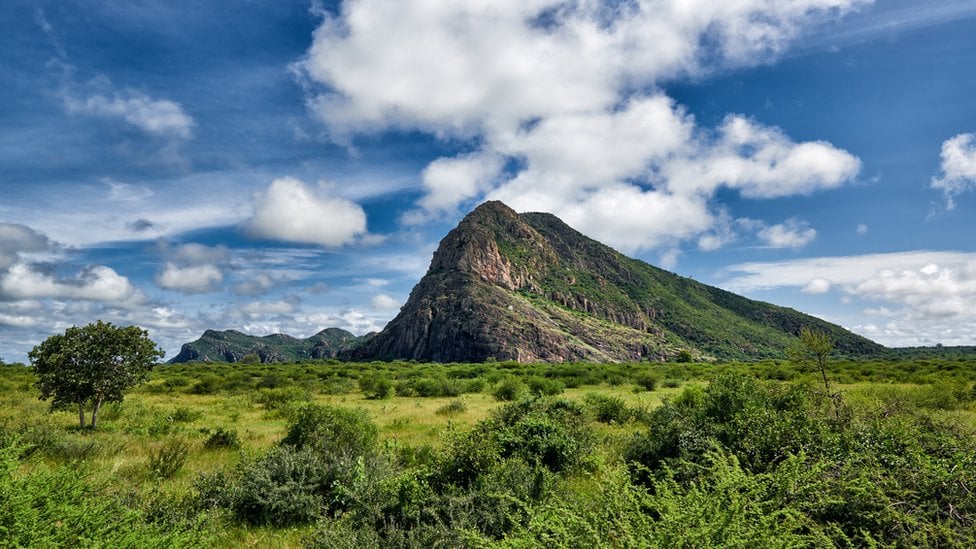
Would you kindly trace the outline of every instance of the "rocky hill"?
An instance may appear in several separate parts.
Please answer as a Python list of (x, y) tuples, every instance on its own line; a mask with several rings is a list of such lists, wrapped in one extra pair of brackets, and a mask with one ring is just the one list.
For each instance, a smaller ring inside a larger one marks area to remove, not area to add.
[(428, 270), (399, 313), (381, 333), (340, 356), (352, 359), (415, 359), (423, 361), (483, 361), (487, 359), (527, 361), (580, 361), (667, 360), (686, 350), (695, 358), (752, 358), (781, 355), (803, 326), (830, 332), (842, 354), (857, 355), (878, 352), (883, 347), (838, 326), (788, 308), (763, 303), (685, 278), (630, 258), (575, 231), (552, 214), (515, 212), (500, 202), (487, 202), (473, 211), (441, 241)]
[(250, 354), (258, 354), (262, 363), (283, 362), (295, 362), (307, 359), (328, 358), (336, 357), (340, 352), (348, 350), (361, 343), (365, 339), (339, 328), (328, 328), (306, 339), (300, 339), (281, 334), (276, 334), (260, 337), (247, 335), (233, 330), (223, 331), (206, 330), (198, 340), (183, 345), (179, 354), (170, 360), (169, 363), (178, 363), (194, 361), (205, 362), (238, 362), (244, 357)]

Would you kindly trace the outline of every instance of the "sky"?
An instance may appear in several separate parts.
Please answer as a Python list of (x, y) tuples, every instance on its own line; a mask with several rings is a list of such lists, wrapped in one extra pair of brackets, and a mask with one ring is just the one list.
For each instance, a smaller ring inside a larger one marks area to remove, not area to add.
[(520, 211), (549, 211), (585, 234), (649, 263), (748, 296), (822, 317), (888, 346), (976, 345), (976, 0), (401, 0), (289, 1), (7, 0), (0, 5), (0, 359), (24, 362), (31, 347), (68, 327), (101, 320), (142, 326), (170, 357), (208, 328), (306, 337), (331, 326), (361, 334), (381, 329), (397, 312), (425, 271), (440, 239), (476, 204), (495, 198)]

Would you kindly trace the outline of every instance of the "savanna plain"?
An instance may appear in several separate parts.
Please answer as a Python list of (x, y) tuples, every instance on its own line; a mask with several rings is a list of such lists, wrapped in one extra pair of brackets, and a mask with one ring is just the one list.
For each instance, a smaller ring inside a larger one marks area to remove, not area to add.
[(328, 360), (291, 364), (185, 364), (156, 366), (149, 380), (102, 409), (97, 429), (80, 429), (76, 409), (57, 410), (39, 399), (31, 367), (0, 365), (0, 545), (7, 547), (801, 547), (973, 547), (976, 538), (976, 348), (891, 350), (874, 359), (829, 359), (826, 388), (819, 371), (785, 358), (754, 362), (574, 364), (434, 364), (403, 362), (350, 363)]

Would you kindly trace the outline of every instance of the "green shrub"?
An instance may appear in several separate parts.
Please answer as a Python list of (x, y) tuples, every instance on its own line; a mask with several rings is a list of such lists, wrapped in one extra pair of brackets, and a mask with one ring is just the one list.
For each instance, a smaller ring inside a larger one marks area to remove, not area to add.
[(190, 448), (189, 444), (185, 441), (179, 438), (172, 438), (150, 449), (147, 464), (147, 468), (151, 476), (161, 479), (167, 479), (176, 475), (184, 466), (189, 456)]
[(660, 377), (656, 374), (645, 372), (638, 375), (634, 380), (635, 384), (647, 391), (655, 391), (660, 380)]
[(287, 433), (282, 441), (282, 445), (289, 445), (299, 449), (307, 447), (320, 451), (347, 453), (351, 455), (363, 455), (371, 452), (375, 449), (378, 438), (378, 430), (365, 411), (325, 405), (310, 404), (303, 407), (298, 411), (296, 420), (290, 425)]
[(526, 385), (518, 379), (514, 377), (506, 377), (497, 384), (492, 391), (492, 394), (496, 400), (505, 401), (515, 401), (524, 397), (527, 393), (528, 389)]
[(633, 415), (632, 411), (628, 408), (625, 402), (620, 398), (597, 393), (589, 393), (583, 397), (584, 402), (597, 421), (609, 424), (616, 423), (618, 424), (627, 422)]
[[(189, 423), (201, 418), (203, 414), (201, 411), (192, 409), (184, 406), (180, 406), (175, 409), (170, 416), (174, 422), (183, 423)], [(103, 415), (103, 419), (105, 419)]]
[(467, 406), (463, 400), (457, 399), (451, 401), (438, 409), (434, 412), (439, 415), (453, 415), (467, 411)]
[(291, 413), (292, 409), (311, 400), (311, 395), (306, 389), (295, 386), (285, 386), (287, 387), (268, 388), (260, 389), (253, 398), (257, 403), (261, 405), (269, 412), (277, 412), (287, 417)]
[(289, 446), (280, 446), (273, 449), (256, 461), (242, 464), (238, 470), (238, 484), (232, 487), (232, 493), (221, 498), (229, 500), (234, 512), (239, 519), (251, 524), (282, 526), (313, 523), (327, 511), (326, 503), (333, 477), (319, 455), (310, 448), (296, 448)]
[(203, 446), (208, 449), (227, 448), (240, 448), (240, 439), (237, 431), (233, 429), (226, 429), (221, 427), (209, 434)]
[(553, 396), (558, 395), (564, 392), (565, 386), (562, 381), (535, 376), (530, 376), (525, 381), (531, 394), (538, 396)]
[(62, 467), (52, 470), (42, 466), (19, 472), (23, 447), (16, 445), (0, 446), (0, 545), (7, 547), (210, 547), (214, 541), (212, 533), (201, 518), (162, 524), (149, 520), (140, 509), (140, 505), (132, 505), (122, 501), (103, 488), (87, 484), (82, 473), (73, 468)]
[(359, 381), (359, 388), (367, 399), (384, 399), (390, 396), (393, 391), (393, 383), (385, 376), (376, 374), (362, 376)]

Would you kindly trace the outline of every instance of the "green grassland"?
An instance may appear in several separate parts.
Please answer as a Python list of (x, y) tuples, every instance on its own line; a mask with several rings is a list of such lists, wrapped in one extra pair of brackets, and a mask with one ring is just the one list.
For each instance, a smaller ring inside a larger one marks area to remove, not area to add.
[(79, 430), (76, 410), (53, 410), (39, 399), (29, 367), (0, 365), (0, 546), (179, 547), (485, 546), (514, 547), (607, 546), (974, 546), (976, 537), (976, 351), (965, 349), (903, 352), (871, 360), (832, 360), (829, 374), (840, 394), (825, 394), (817, 376), (784, 360), (712, 363), (526, 364), (507, 362), (477, 364), (347, 363), (331, 360), (289, 364), (184, 364), (160, 366), (121, 403), (105, 406), (97, 431)]

